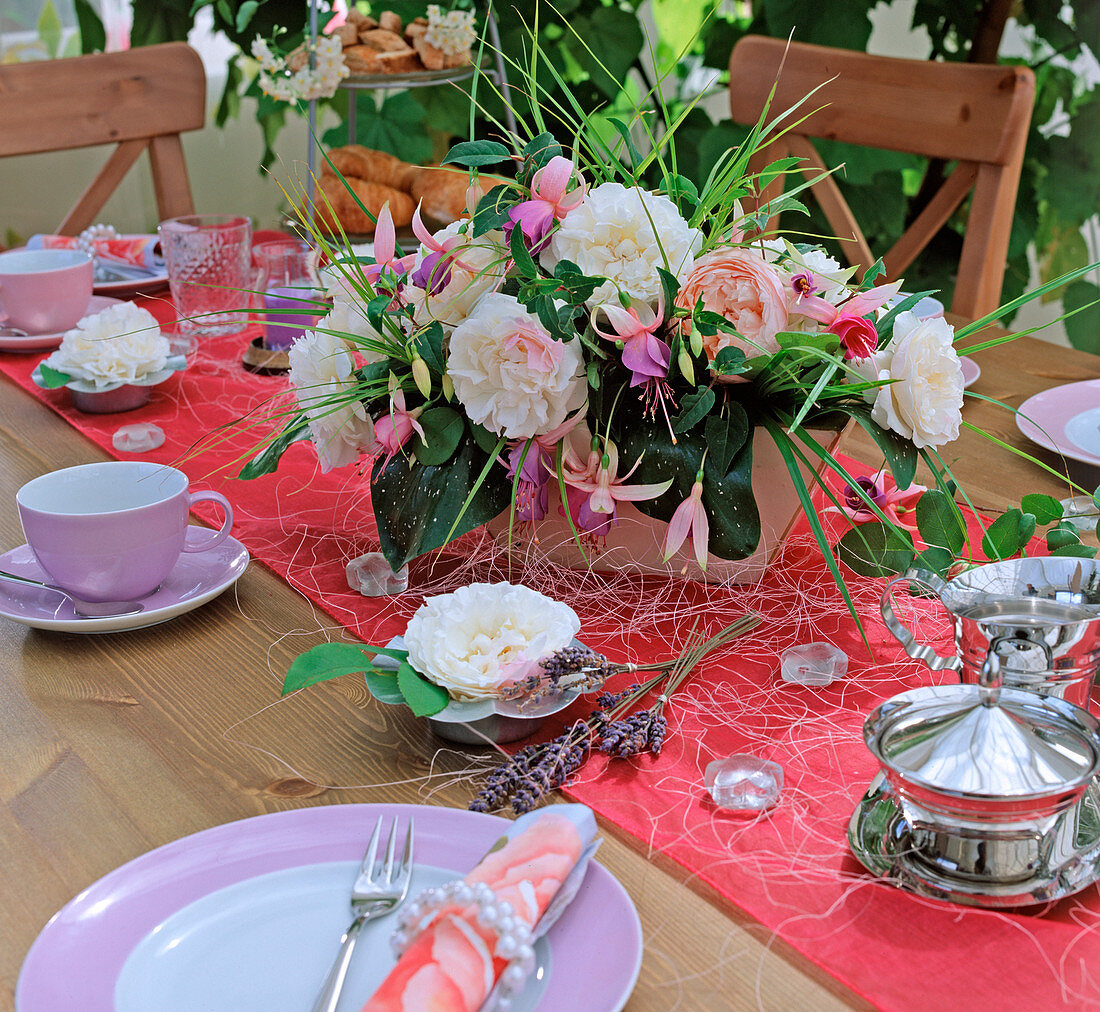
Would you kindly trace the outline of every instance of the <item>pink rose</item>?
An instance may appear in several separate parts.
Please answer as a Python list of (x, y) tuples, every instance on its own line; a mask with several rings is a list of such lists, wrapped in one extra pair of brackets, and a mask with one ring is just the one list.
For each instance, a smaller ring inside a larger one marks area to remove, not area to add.
[(677, 306), (691, 310), (702, 299), (704, 309), (720, 314), (732, 324), (744, 341), (722, 332), (702, 338), (709, 359), (713, 360), (721, 349), (730, 346), (740, 347), (748, 357), (778, 351), (777, 334), (788, 327), (788, 298), (781, 273), (752, 248), (724, 247), (710, 251), (696, 262), (675, 299)]

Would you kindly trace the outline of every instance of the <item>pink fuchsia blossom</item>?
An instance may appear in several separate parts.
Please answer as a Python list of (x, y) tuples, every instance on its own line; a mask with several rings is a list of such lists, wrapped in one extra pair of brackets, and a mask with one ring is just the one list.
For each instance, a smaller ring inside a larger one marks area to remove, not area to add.
[(379, 452), (385, 452), (387, 462), (400, 452), (415, 431), (424, 439), (424, 431), (417, 419), (421, 411), (420, 407), (409, 412), (406, 408), (404, 392), (398, 385), (391, 388), (391, 400), (389, 412), (375, 420), (374, 430)]
[(375, 263), (363, 266), (363, 273), (372, 284), (377, 284), (384, 279), (396, 289), (400, 286), (400, 278), (415, 261), (415, 254), (409, 254), (402, 258), (395, 258), (396, 244), (396, 233), (388, 200), (386, 200), (377, 218), (373, 246)]
[[(670, 361), (670, 348), (665, 342), (656, 336), (655, 332), (662, 322), (663, 314), (663, 296), (660, 296), (656, 312), (648, 303), (633, 299), (629, 308), (612, 303), (601, 305), (593, 315), (592, 329), (604, 339), (623, 342), (622, 362), (632, 375), (630, 386), (636, 386), (662, 380), (667, 376)], [(599, 312), (605, 315), (611, 324), (612, 332), (608, 333), (597, 326), (596, 317)]]
[(556, 156), (535, 173), (532, 179), (530, 199), (517, 204), (508, 211), (508, 222), (502, 227), (509, 242), (513, 228), (518, 224), (521, 228), (529, 249), (533, 255), (539, 252), (547, 245), (553, 225), (581, 204), (588, 189), (582, 176), (577, 175), (578, 185), (570, 191), (570, 186), (574, 172), (574, 165), (570, 160), (561, 156)]
[(545, 434), (525, 440), (515, 440), (508, 451), (508, 477), (515, 482), (516, 520), (521, 522), (542, 520), (548, 510), (550, 482), (554, 480), (554, 455), (558, 443), (583, 421), (583, 412), (579, 411), (559, 426)]
[[(884, 469), (873, 475), (864, 475), (856, 478), (856, 484), (892, 523), (913, 530), (917, 529), (915, 523), (907, 519), (915, 513), (916, 502), (926, 490), (925, 486), (914, 484), (903, 490), (897, 488), (895, 481)], [(853, 523), (864, 523), (880, 519), (856, 489), (849, 485), (845, 485), (842, 504), (839, 510)]]
[(451, 278), (452, 265), (456, 265), (472, 274), (477, 272), (477, 268), (464, 263), (459, 259), (455, 249), (465, 245), (465, 239), (459, 235), (454, 235), (440, 241), (424, 225), (418, 204), (412, 219), (412, 230), (426, 252), (412, 277), (413, 284), (424, 291), (430, 296), (437, 295), (445, 289)]
[[(588, 495), (585, 504), (593, 516), (593, 521), (599, 521), (601, 514), (606, 520), (600, 526), (605, 530), (615, 519), (616, 503), (623, 501), (639, 501), (655, 498), (665, 492), (672, 485), (672, 479), (663, 482), (638, 485), (626, 485), (626, 481), (641, 462), (641, 456), (624, 476), (618, 477), (619, 454), (614, 442), (608, 441), (595, 474), (590, 476), (566, 472), (565, 481), (569, 486)], [(579, 514), (579, 509), (574, 516), (575, 523)]]
[(901, 281), (878, 286), (856, 294), (838, 307), (815, 295), (810, 295), (800, 299), (797, 308), (797, 312), (824, 325), (826, 330), (837, 335), (845, 352), (845, 358), (849, 360), (862, 360), (870, 357), (877, 348), (878, 336), (873, 324), (864, 317), (880, 308), (899, 292)]
[(670, 521), (665, 535), (663, 561), (667, 562), (675, 552), (679, 550), (690, 533), (696, 560), (700, 568), (705, 572), (707, 563), (709, 539), (709, 520), (701, 499), (703, 491), (703, 472), (700, 468), (689, 495), (677, 508)]

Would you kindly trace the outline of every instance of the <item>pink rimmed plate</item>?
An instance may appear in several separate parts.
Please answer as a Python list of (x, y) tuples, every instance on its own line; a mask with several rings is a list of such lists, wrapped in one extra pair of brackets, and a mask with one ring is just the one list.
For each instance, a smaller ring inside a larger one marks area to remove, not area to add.
[[(379, 816), (415, 819), (418, 883), (432, 885), (470, 870), (507, 827), (507, 820), (457, 809), (402, 805), (333, 805), (269, 814), (219, 826), (162, 846), (113, 871), (78, 895), (49, 921), (26, 956), (16, 989), (17, 1012), (149, 1012), (179, 1012), (203, 1008), (240, 1012), (296, 1012), (310, 1007), (348, 922), (348, 893), (370, 832)], [(642, 956), (641, 928), (630, 897), (609, 872), (593, 861), (574, 901), (547, 935), (542, 946), (543, 979), (531, 981), (512, 1007), (517, 1012), (584, 1009), (588, 1012), (613, 1012), (622, 1008), (634, 987)], [(393, 925), (381, 920), (361, 937), (346, 995), (348, 1007), (359, 1008), (393, 963), (387, 942)]]
[(964, 389), (968, 388), (980, 378), (981, 372), (980, 368), (974, 360), (963, 355), (960, 359), (960, 363), (962, 370)]
[(1016, 424), (1023, 435), (1036, 444), (1070, 459), (1094, 466), (1100, 466), (1100, 379), (1065, 384), (1043, 391), (1026, 400), (1020, 407), (1016, 416)]

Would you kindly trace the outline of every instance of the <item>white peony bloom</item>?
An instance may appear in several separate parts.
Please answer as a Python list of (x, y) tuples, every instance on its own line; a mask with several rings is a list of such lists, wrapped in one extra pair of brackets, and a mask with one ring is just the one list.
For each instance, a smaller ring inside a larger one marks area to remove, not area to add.
[(895, 318), (890, 342), (869, 360), (868, 378), (897, 381), (868, 392), (868, 398), (874, 393), (872, 417), (876, 423), (909, 439), (919, 448), (941, 446), (958, 438), (964, 389), (961, 363), (953, 344), (953, 327), (941, 318), (919, 319), (913, 312), (904, 312)]
[(319, 331), (306, 331), (291, 347), (289, 354), (289, 378), (301, 407), (307, 416), (312, 439), (316, 447), (323, 472), (354, 462), (362, 452), (373, 447), (375, 438), (373, 422), (356, 394), (356, 384), (353, 374), (355, 361), (347, 346), (341, 339)]
[[(435, 255), (433, 251), (420, 245), (404, 294), (412, 307), (415, 323), (420, 327), (438, 319), (447, 333), (465, 319), (481, 296), (498, 288), (503, 280), (508, 260), (508, 254), (503, 244), (503, 233), (496, 229), (474, 239), (468, 235), (469, 221), (462, 220), (452, 223), (434, 234), (433, 238), (442, 246), (456, 237), (461, 241), (448, 249), (453, 255), (436, 264), (432, 259), (425, 267), (425, 260)], [(442, 279), (448, 269), (449, 275), (441, 290), (429, 295), (426, 290), (430, 280)]]
[(607, 277), (608, 281), (597, 288), (588, 302), (588, 306), (617, 301), (619, 289), (640, 301), (656, 302), (662, 288), (657, 268), (662, 266), (682, 281), (691, 270), (692, 263), (703, 242), (702, 232), (689, 227), (669, 197), (616, 183), (604, 183), (591, 190), (580, 205), (565, 216), (540, 258), (543, 267), (551, 271), (561, 259), (576, 263), (584, 275)]
[(170, 355), (170, 342), (161, 332), (158, 322), (148, 311), (125, 301), (82, 319), (64, 335), (60, 347), (45, 360), (44, 364), (77, 380), (84, 380), (100, 388), (122, 383), (134, 383), (165, 369)]
[(500, 584), (469, 584), (450, 594), (428, 598), (410, 619), (404, 638), (412, 667), (431, 681), (445, 688), (454, 700), (473, 701), (497, 696), (500, 685), (523, 678), (539, 660), (570, 644), (581, 626), (574, 610), (522, 585)]
[(329, 330), (348, 337), (362, 339), (353, 343), (366, 363), (380, 362), (388, 356), (383, 351), (372, 348), (363, 342), (387, 343), (369, 322), (363, 297), (355, 286), (355, 267), (349, 267), (342, 269), (331, 266), (321, 270), (319, 274), (326, 290), (326, 295), (332, 299), (332, 306), (328, 314), (317, 323), (317, 328)]
[(477, 304), (468, 318), (457, 326), (450, 337), (447, 370), (453, 382), (455, 394), (470, 419), (509, 439), (523, 439), (546, 433), (561, 424), (571, 412), (583, 406), (587, 388), (580, 339), (564, 343), (552, 337), (537, 318), (511, 295), (488, 293)]

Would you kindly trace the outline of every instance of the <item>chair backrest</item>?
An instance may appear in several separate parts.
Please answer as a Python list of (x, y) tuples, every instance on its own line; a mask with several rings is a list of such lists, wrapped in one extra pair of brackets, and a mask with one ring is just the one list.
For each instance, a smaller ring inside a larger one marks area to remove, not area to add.
[(0, 157), (117, 144), (106, 163), (56, 229), (59, 234), (75, 235), (92, 223), (96, 215), (143, 150), (148, 150), (158, 211), (162, 219), (193, 212), (194, 206), (179, 134), (202, 128), (205, 117), (205, 75), (199, 55), (185, 43), (169, 43), (119, 52), (0, 66)]
[[(754, 172), (785, 154), (803, 157), (802, 172), (810, 179), (826, 167), (808, 138), (824, 138), (869, 147), (911, 153), (956, 164), (937, 193), (883, 258), (888, 278), (897, 279), (973, 190), (951, 310), (974, 319), (998, 307), (1018, 184), (1036, 85), (1029, 68), (898, 59), (749, 35), (737, 42), (730, 59), (730, 98), (732, 118), (740, 124), (756, 124), (775, 85), (767, 120), (776, 118), (817, 88), (812, 96), (777, 126), (791, 128), (753, 158)], [(875, 260), (855, 217), (831, 175), (813, 186), (814, 193), (850, 262), (865, 270)], [(762, 201), (780, 195), (785, 180), (781, 177), (766, 188)]]

